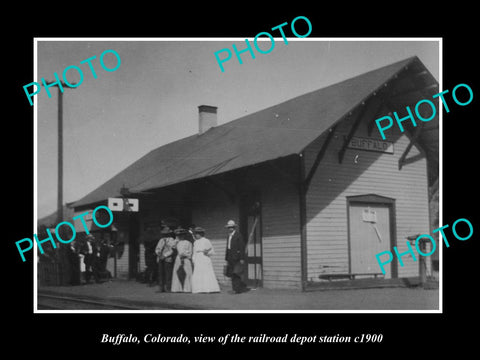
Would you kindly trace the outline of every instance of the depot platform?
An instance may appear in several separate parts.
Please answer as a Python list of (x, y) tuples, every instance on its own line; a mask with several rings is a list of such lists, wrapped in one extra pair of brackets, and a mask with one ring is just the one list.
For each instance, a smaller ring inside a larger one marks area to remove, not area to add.
[[(276, 310), (396, 310), (439, 310), (439, 289), (426, 289), (419, 287), (395, 287), (360, 289), (343, 289), (323, 291), (300, 292), (293, 290), (271, 290), (263, 288), (253, 289), (247, 293), (233, 294), (228, 287), (222, 287), (220, 293), (201, 294), (183, 293), (156, 293), (157, 289), (135, 281), (119, 280), (115, 280), (98, 284), (88, 284), (76, 286), (38, 286), (38, 295), (48, 295), (104, 303), (103, 309), (119, 307), (142, 310), (249, 310), (259, 310), (263, 311)], [(66, 304), (64, 310), (72, 310)], [(72, 309), (79, 309), (78, 304)]]

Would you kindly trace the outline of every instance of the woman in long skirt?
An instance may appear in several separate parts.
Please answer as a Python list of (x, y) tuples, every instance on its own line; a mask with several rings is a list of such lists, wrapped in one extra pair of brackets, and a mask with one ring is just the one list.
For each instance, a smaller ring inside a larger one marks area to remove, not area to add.
[(206, 231), (202, 228), (196, 227), (194, 231), (195, 240), (193, 248), (193, 259), (194, 269), (192, 277), (192, 293), (201, 293), (220, 292), (220, 290), (214, 271), (211, 259), (210, 257), (214, 254), (214, 250), (210, 241), (204, 237)]
[[(187, 238), (187, 231), (183, 229), (179, 229), (175, 231), (176, 236), (179, 240), (176, 246), (177, 248), (177, 254), (174, 265), (172, 277), (172, 281), (171, 292), (192, 292), (192, 285), (191, 280), (193, 271), (192, 268), (192, 264), (191, 260), (193, 247), (191, 242)], [(179, 269), (183, 266), (183, 272)]]

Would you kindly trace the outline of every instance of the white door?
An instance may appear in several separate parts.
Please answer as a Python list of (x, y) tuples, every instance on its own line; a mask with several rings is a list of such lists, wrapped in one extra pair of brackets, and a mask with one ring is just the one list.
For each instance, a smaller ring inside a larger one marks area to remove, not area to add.
[[(387, 205), (371, 203), (350, 203), (349, 212), (350, 246), (350, 261), (351, 267), (350, 272), (354, 274), (367, 274), (382, 273), (376, 258), (376, 254), (385, 251), (390, 251), (391, 247), (391, 233), (390, 214), (391, 208)], [(385, 278), (392, 278), (391, 264), (384, 265), (385, 271)]]

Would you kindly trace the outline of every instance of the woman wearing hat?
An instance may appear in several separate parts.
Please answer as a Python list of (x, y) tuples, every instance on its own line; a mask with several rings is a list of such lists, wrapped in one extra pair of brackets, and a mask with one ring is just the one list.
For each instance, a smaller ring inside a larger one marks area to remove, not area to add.
[(173, 271), (171, 292), (192, 292), (191, 278), (193, 272), (193, 268), (191, 260), (193, 247), (192, 244), (188, 238), (188, 234), (187, 230), (182, 229), (178, 229), (174, 231), (178, 241), (176, 246), (177, 250), (177, 255), (175, 261)]
[(192, 293), (203, 293), (220, 292), (220, 290), (214, 271), (211, 259), (210, 257), (214, 254), (214, 250), (210, 241), (204, 237), (205, 233), (204, 229), (200, 227), (195, 227), (193, 231), (196, 239), (194, 243), (192, 261), (193, 259), (194, 269), (192, 277)]

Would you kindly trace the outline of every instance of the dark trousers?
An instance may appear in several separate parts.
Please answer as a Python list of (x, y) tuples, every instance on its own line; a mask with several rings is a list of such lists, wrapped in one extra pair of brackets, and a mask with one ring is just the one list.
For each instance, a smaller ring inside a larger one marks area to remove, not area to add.
[(92, 276), (94, 277), (95, 282), (99, 282), (100, 281), (99, 277), (98, 264), (92, 254), (85, 257), (86, 262), (84, 260), (86, 272), (85, 270), (85, 279), (87, 283), (89, 283)]
[(170, 292), (171, 290), (172, 277), (174, 264), (173, 261), (169, 262), (165, 260), (159, 260), (158, 265), (158, 278), (159, 290), (163, 292), (164, 291)]
[(95, 282), (98, 283), (100, 282), (99, 272), (97, 268), (95, 266), (91, 266), (90, 268), (86, 270), (85, 277), (87, 283), (89, 283), (92, 276), (93, 276)]
[(156, 282), (158, 275), (158, 270), (157, 268), (158, 266), (155, 260), (157, 259), (152, 260), (154, 261), (149, 260), (146, 267), (145, 274), (145, 282), (151, 285), (152, 284)]
[(70, 258), (70, 284), (73, 285), (78, 285), (81, 283), (80, 272), (80, 263), (77, 255), (75, 255)]
[(232, 290), (237, 293), (242, 292), (247, 288), (246, 284), (243, 282), (242, 278), (242, 274), (235, 273), (234, 271), (235, 267), (234, 263), (229, 263), (230, 270), (231, 268), (232, 270), (231, 276), (232, 284)]

